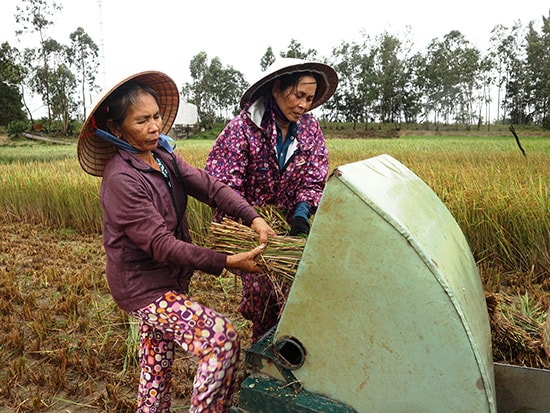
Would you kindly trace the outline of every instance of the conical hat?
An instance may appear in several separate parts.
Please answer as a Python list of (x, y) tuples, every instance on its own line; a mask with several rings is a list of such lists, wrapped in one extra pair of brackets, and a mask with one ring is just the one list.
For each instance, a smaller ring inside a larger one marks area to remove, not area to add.
[(333, 68), (323, 63), (292, 58), (280, 58), (273, 63), (262, 75), (260, 79), (250, 86), (243, 95), (240, 102), (240, 107), (243, 108), (246, 103), (256, 99), (261, 95), (268, 92), (264, 89), (270, 87), (272, 81), (284, 75), (299, 72), (312, 72), (321, 75), (323, 82), (317, 86), (318, 88), (315, 98), (312, 103), (310, 110), (319, 106), (328, 100), (334, 93), (338, 84), (338, 76)]
[(96, 128), (107, 130), (108, 113), (105, 106), (105, 102), (110, 95), (121, 86), (131, 80), (148, 86), (155, 90), (159, 99), (159, 107), (163, 122), (161, 133), (168, 134), (176, 117), (180, 101), (178, 90), (174, 81), (164, 73), (156, 71), (144, 71), (128, 77), (103, 93), (84, 123), (80, 132), (77, 148), (77, 153), (80, 164), (84, 171), (93, 176), (102, 176), (104, 168), (107, 162), (116, 152), (116, 146), (95, 135)]

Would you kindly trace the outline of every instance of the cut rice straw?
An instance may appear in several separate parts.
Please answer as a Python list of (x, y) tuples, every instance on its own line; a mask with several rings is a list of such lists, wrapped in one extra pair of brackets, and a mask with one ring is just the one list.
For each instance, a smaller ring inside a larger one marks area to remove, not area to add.
[[(291, 285), (294, 279), (298, 265), (301, 259), (306, 240), (305, 238), (288, 236), (277, 235), (269, 238), (268, 244), (262, 253), (257, 259), (258, 263), (276, 286), (282, 282)], [(250, 251), (258, 245), (258, 234), (250, 228), (242, 224), (228, 218), (224, 218), (220, 223), (214, 222), (211, 226), (211, 238), (212, 248), (218, 251), (233, 254)]]

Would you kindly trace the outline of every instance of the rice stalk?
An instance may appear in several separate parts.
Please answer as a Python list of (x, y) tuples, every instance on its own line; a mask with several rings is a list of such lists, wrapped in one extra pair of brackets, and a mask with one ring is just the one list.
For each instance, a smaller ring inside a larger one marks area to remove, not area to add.
[(134, 318), (128, 315), (128, 334), (126, 338), (126, 353), (124, 359), (123, 366), (121, 374), (124, 374), (130, 366), (134, 366), (139, 364), (139, 341), (140, 337), (139, 322)]
[(284, 235), (288, 234), (290, 230), (290, 226), (285, 218), (284, 214), (277, 208), (270, 205), (260, 207), (258, 206), (254, 207), (258, 213), (271, 227), (277, 234)]
[[(298, 265), (301, 259), (306, 240), (301, 237), (294, 237), (282, 235), (277, 235), (270, 238), (266, 247), (256, 260), (265, 273), (273, 279), (271, 280), (281, 281), (290, 285), (294, 279)], [(218, 251), (230, 254), (235, 254), (249, 251), (258, 246), (258, 236), (254, 230), (240, 223), (228, 218), (224, 218), (220, 223), (216, 222), (212, 223), (210, 228), (211, 240), (211, 247)]]
[(543, 330), (541, 320), (542, 315), (540, 309), (534, 303), (529, 303), (530, 309), (525, 308), (525, 297), (519, 297), (519, 305), (515, 298), (506, 294), (485, 293), (490, 322), (493, 356), (495, 360), (501, 360), (511, 364), (522, 365), (546, 369), (550, 368), (550, 361), (544, 352), (542, 340)]

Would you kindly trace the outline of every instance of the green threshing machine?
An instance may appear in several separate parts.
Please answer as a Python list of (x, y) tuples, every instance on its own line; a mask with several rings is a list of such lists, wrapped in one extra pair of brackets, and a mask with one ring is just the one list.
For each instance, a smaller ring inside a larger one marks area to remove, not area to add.
[(391, 156), (383, 155), (338, 167), (329, 178), (284, 309), (279, 324), (246, 352), (247, 374), (241, 386), (238, 406), (232, 412), (245, 413), (435, 412), (472, 413), (550, 412), (550, 371), (493, 363), (489, 320), (481, 280), (469, 246), (459, 226), (439, 198), (420, 178)]

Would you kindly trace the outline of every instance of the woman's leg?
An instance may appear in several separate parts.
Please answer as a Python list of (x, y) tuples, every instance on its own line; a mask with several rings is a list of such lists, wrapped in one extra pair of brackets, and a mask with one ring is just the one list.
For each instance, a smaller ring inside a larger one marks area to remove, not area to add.
[(164, 339), (169, 337), (186, 351), (199, 359), (198, 369), (194, 379), (190, 412), (227, 412), (231, 404), (231, 396), (234, 390), (233, 383), (235, 367), (239, 356), (239, 347), (238, 334), (230, 320), (215, 311), (196, 302), (179, 293), (169, 292), (153, 303), (133, 313), (136, 318), (162, 332)]
[(171, 400), (171, 389), (172, 367), (174, 356), (174, 345), (171, 333), (164, 333), (141, 319), (139, 320), (140, 331), (140, 359), (141, 373), (138, 391), (138, 408), (137, 413), (165, 413), (170, 412)]

